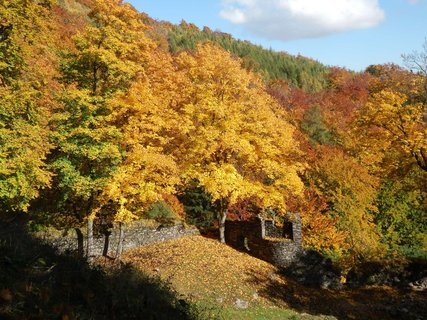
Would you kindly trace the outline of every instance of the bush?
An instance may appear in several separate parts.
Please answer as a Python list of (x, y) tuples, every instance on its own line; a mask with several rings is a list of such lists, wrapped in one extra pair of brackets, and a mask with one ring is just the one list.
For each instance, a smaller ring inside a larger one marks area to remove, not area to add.
[(152, 204), (145, 214), (147, 218), (152, 219), (162, 224), (167, 225), (174, 225), (177, 220), (179, 220), (177, 216), (169, 205), (164, 201), (159, 201)]
[(185, 209), (186, 217), (186, 222), (197, 227), (202, 229), (209, 228), (214, 226), (217, 220), (216, 213), (216, 208), (212, 204), (212, 200), (210, 195), (203, 190), (203, 188), (197, 187), (187, 189), (183, 194), (179, 195), (179, 199), (183, 204)]

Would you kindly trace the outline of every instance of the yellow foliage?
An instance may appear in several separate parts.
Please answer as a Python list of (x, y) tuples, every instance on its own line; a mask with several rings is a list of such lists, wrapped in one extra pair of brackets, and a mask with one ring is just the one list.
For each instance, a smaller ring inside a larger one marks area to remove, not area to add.
[(330, 215), (337, 218), (337, 225), (338, 229), (346, 234), (346, 242), (342, 244), (341, 248), (349, 252), (352, 258), (378, 258), (384, 253), (384, 249), (381, 245), (379, 235), (373, 220), (373, 216), (377, 211), (375, 204), (379, 179), (369, 174), (368, 170), (353, 159), (342, 152), (334, 149), (330, 150), (325, 148), (322, 156), (318, 163), (316, 170), (315, 179), (320, 192), (327, 197), (331, 204), (330, 209)]
[[(369, 162), (380, 162), (382, 170), (388, 170), (397, 168), (400, 165), (402, 157), (406, 158), (405, 162), (411, 162), (416, 163), (425, 170), (427, 169), (425, 158), (427, 150), (427, 127), (423, 118), (426, 112), (426, 105), (419, 103), (412, 103), (405, 94), (385, 89), (376, 93), (372, 94), (367, 104), (359, 111), (359, 125), (358, 132), (361, 132), (365, 137), (362, 143), (362, 157)], [(381, 162), (385, 156), (387, 162)], [(394, 151), (397, 155), (392, 155)]]
[(184, 160), (185, 178), (190, 179), (197, 179), (200, 183), (212, 196), (214, 201), (220, 200), (232, 205), (239, 198), (253, 196), (260, 198), (265, 205), (285, 208), (286, 196), (293, 193), (300, 194), (304, 188), (298, 174), (305, 168), (298, 160), (299, 154), (298, 145), (293, 138), (294, 129), (287, 120), (287, 115), (265, 91), (261, 81), (253, 74), (241, 68), (241, 61), (232, 57), (229, 53), (210, 44), (198, 45), (197, 51), (194, 55), (184, 52), (177, 57), (178, 70), (191, 84), (184, 93), (186, 97), (182, 102), (182, 110), (189, 132), (182, 144), (180, 157)]
[(90, 89), (93, 95), (105, 95), (118, 90), (125, 90), (131, 82), (141, 76), (144, 70), (143, 66), (147, 61), (147, 55), (154, 47), (154, 43), (144, 34), (147, 28), (143, 22), (142, 17), (131, 5), (118, 0), (95, 0), (91, 5), (91, 10), (88, 15), (93, 23), (86, 25), (85, 29), (74, 37), (76, 49), (74, 53), (70, 55), (70, 60), (64, 66), (65, 78), (69, 82), (77, 82), (81, 88)]
[(102, 204), (107, 204), (110, 200), (116, 203), (121, 207), (115, 215), (115, 221), (128, 222), (137, 218), (136, 212), (140, 212), (154, 202), (162, 199), (162, 193), (172, 193), (175, 191), (174, 187), (178, 182), (178, 173), (176, 164), (171, 158), (165, 155), (154, 152), (141, 146), (137, 146), (127, 154), (127, 158), (117, 171), (113, 176), (105, 188), (102, 195), (103, 200)]

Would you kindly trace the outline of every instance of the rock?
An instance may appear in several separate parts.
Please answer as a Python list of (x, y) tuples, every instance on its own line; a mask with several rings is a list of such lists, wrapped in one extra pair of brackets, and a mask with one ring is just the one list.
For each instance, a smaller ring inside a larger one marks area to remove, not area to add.
[(427, 277), (424, 277), (419, 280), (409, 283), (409, 287), (410, 286), (412, 290), (419, 291), (423, 291), (427, 289)]
[(249, 307), (249, 303), (247, 301), (237, 298), (235, 301), (234, 306), (238, 309), (247, 309)]
[(285, 275), (291, 277), (301, 284), (311, 287), (336, 289), (340, 289), (342, 285), (340, 281), (341, 277), (340, 269), (333, 265), (332, 261), (324, 257), (319, 253), (314, 251), (302, 251), (291, 265), (283, 270)]

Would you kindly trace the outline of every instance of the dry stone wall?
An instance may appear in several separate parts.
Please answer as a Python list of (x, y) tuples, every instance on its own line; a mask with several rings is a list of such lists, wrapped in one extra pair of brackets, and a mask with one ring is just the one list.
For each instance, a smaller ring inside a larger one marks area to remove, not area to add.
[[(195, 235), (200, 234), (196, 228), (187, 228), (182, 225), (169, 226), (154, 228), (147, 227), (137, 222), (135, 222), (125, 227), (125, 237), (123, 243), (123, 249), (125, 250), (153, 243), (180, 238), (184, 236)], [(82, 251), (86, 246), (86, 238), (81, 231), (76, 232), (71, 230), (61, 237), (56, 237), (52, 238), (49, 234), (39, 234), (38, 236), (42, 238), (54, 246), (61, 252), (72, 253)], [(97, 233), (94, 237), (93, 251), (94, 255), (103, 255), (114, 256), (118, 245), (118, 229), (114, 227), (108, 235)], [(77, 234), (81, 234), (79, 242)]]
[(245, 251), (254, 256), (271, 263), (279, 267), (284, 267), (288, 266), (297, 259), (298, 255), (302, 249), (301, 220), (299, 214), (292, 214), (287, 217), (288, 221), (283, 229), (275, 227), (272, 221), (266, 221), (259, 218), (249, 221), (226, 221), (225, 233), (226, 243), (240, 250)]

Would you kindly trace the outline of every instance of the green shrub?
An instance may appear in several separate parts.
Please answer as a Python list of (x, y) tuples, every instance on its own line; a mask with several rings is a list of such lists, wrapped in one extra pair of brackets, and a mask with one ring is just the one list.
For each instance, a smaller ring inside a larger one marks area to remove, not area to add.
[(145, 214), (146, 217), (154, 220), (165, 225), (171, 225), (175, 224), (176, 221), (179, 220), (178, 218), (170, 206), (163, 201), (159, 201), (152, 204)]

